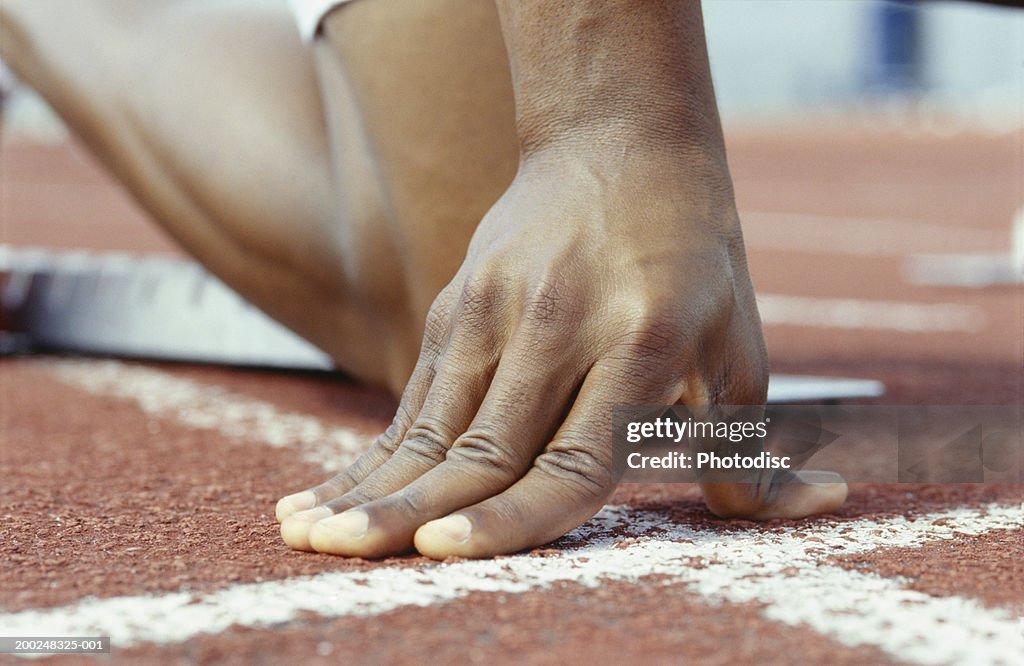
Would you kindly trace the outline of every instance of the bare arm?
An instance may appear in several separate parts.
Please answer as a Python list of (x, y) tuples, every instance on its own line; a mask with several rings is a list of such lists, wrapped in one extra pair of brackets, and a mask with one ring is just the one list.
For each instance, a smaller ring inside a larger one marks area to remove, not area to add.
[(681, 158), (712, 155), (724, 164), (724, 149), (707, 59), (700, 3), (693, 1), (663, 0), (589, 0), (553, 2), (542, 0), (496, 0), (510, 61), (516, 98), (517, 127), (524, 156), (555, 147), (589, 149), (597, 145), (611, 150), (672, 151)]

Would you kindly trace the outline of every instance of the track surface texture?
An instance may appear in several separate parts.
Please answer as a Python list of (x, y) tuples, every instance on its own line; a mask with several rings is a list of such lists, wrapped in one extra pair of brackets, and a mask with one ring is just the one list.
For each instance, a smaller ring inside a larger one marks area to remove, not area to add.
[[(45, 663), (498, 663), (1017, 664), (1024, 653), (1024, 491), (1020, 485), (855, 485), (847, 504), (833, 516), (761, 524), (714, 519), (688, 485), (626, 485), (595, 520), (546, 548), (493, 560), (436, 563), (412, 555), (375, 562), (292, 552), (280, 542), (272, 511), (277, 497), (316, 482), (353, 459), (392, 415), (389, 398), (336, 376), (105, 359), (28, 356), (0, 358), (0, 636), (112, 636), (113, 655), (45, 657)], [(1020, 288), (946, 289), (913, 287), (903, 280), (903, 261), (912, 254), (1000, 252), (1009, 246), (1010, 222), (1022, 202), (1021, 135), (898, 133), (856, 125), (731, 133), (730, 160), (774, 371), (871, 378), (886, 382), (885, 404), (1009, 404), (1024, 403), (1024, 299)], [(74, 143), (46, 146), (12, 139), (0, 151), (1, 242), (16, 246), (179, 253)]]

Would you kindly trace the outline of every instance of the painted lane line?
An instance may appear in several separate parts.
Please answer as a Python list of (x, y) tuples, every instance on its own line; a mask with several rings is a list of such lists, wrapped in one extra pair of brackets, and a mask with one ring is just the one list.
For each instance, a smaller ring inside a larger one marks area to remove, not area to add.
[(402, 607), (440, 605), (475, 592), (517, 593), (543, 589), (564, 580), (595, 588), (607, 581), (635, 582), (656, 575), (658, 585), (679, 584), (713, 602), (762, 602), (766, 617), (790, 626), (806, 625), (847, 645), (873, 645), (904, 661), (921, 664), (1015, 664), (1024, 650), (1024, 639), (1017, 618), (1007, 610), (986, 608), (975, 601), (957, 597), (935, 597), (905, 589), (905, 581), (822, 564), (830, 556), (865, 552), (884, 547), (919, 547), (931, 541), (1021, 527), (1024, 522), (1024, 506), (990, 506), (981, 508), (960, 508), (908, 519), (903, 517), (860, 520), (771, 531), (696, 528), (668, 523), (658, 514), (610, 506), (586, 525), (570, 534), (568, 550), (554, 557), (517, 556), (503, 559), (430, 565), (412, 569), (381, 568), (365, 572), (337, 572), (273, 582), (239, 585), (197, 597), (187, 593), (89, 600), (65, 607), (0, 615), (0, 627), (9, 635), (109, 635), (117, 647), (147, 642), (177, 643), (202, 633), (219, 633), (234, 625), (265, 627), (294, 621), (301, 611), (313, 611), (325, 617), (372, 616)]
[(134, 401), (146, 415), (159, 418), (172, 418), (191, 428), (214, 431), (230, 439), (256, 442), (274, 447), (295, 447), (304, 461), (319, 465), (327, 471), (337, 471), (346, 467), (368, 448), (373, 438), (350, 429), (328, 427), (315, 417), (282, 411), (270, 403), (233, 393), (215, 386), (205, 385), (160, 371), (116, 361), (76, 360), (57, 359), (40, 361), (40, 365), (61, 381), (92, 394)]
[(1003, 230), (956, 227), (909, 221), (806, 214), (751, 211), (740, 211), (746, 247), (817, 254), (825, 253), (858, 256), (905, 256), (918, 253), (972, 252), (987, 252), (1003, 250), (1007, 244), (1008, 233)]
[(757, 303), (764, 325), (787, 325), (820, 328), (887, 331), (905, 333), (921, 333), (976, 332), (985, 329), (986, 318), (983, 310), (976, 306), (953, 303), (920, 303), (844, 298), (821, 298), (773, 294), (757, 294)]

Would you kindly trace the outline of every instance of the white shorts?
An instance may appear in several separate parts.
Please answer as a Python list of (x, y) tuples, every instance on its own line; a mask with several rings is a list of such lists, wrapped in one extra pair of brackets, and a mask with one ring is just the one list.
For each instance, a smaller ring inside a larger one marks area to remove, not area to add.
[(302, 39), (306, 42), (312, 42), (318, 31), (323, 18), (331, 11), (348, 0), (288, 0), (296, 19)]

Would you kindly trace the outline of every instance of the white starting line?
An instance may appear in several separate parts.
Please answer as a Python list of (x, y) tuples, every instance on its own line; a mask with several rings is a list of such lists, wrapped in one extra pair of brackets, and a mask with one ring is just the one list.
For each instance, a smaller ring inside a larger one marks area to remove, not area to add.
[(111, 360), (80, 360), (54, 359), (38, 361), (40, 365), (64, 382), (92, 394), (134, 401), (145, 414), (158, 419), (172, 419), (192, 429), (215, 431), (230, 440), (254, 442), (276, 447), (294, 447), (305, 461), (321, 466), (326, 471), (338, 471), (348, 466), (369, 447), (373, 436), (356, 433), (349, 429), (328, 427), (314, 417), (282, 411), (270, 403), (235, 394), (215, 386), (205, 385), (161, 371)]
[[(298, 620), (301, 611), (313, 611), (325, 617), (366, 617), (409, 606), (427, 607), (448, 602), (475, 592), (516, 593), (544, 589), (561, 580), (595, 588), (606, 581), (635, 582), (657, 575), (656, 584), (672, 585), (702, 596), (710, 603), (764, 603), (764, 616), (785, 625), (807, 626), (844, 644), (874, 646), (900, 660), (921, 664), (1017, 664), (1024, 651), (1024, 620), (1007, 609), (984, 607), (975, 600), (959, 597), (936, 597), (906, 589), (906, 580), (844, 569), (828, 563), (830, 556), (862, 553), (885, 547), (919, 547), (936, 540), (1024, 527), (1024, 505), (953, 509), (910, 519), (898, 517), (825, 524), (816, 522), (776, 531), (695, 528), (668, 523), (663, 515), (610, 506), (592, 521), (569, 535), (571, 546), (558, 555), (429, 565), (418, 568), (381, 568), (366, 572), (345, 572), (234, 586), (199, 596), (187, 592), (86, 600), (60, 608), (0, 614), (0, 632), (7, 635), (109, 635), (116, 647), (143, 643), (174, 644), (204, 633), (218, 634), (232, 626), (271, 627)], [(297, 448), (306, 459), (328, 467), (340, 467), (366, 447), (369, 439), (344, 429), (326, 427), (313, 417), (279, 411), (275, 406), (156, 371), (115, 362), (46, 361), (44, 367), (62, 380), (93, 393), (135, 401), (145, 413), (161, 418), (174, 418), (187, 427), (215, 430), (231, 438)]]
[[(581, 543), (554, 557), (520, 557), (430, 565), (419, 568), (382, 568), (367, 572), (325, 574), (273, 582), (246, 584), (199, 596), (188, 593), (87, 600), (66, 607), (0, 615), (0, 626), (7, 635), (110, 636), (114, 646), (178, 643), (203, 633), (216, 634), (232, 626), (273, 627), (296, 620), (301, 611), (313, 611), (324, 617), (371, 616), (408, 606), (428, 607), (449, 602), (475, 592), (512, 594), (544, 589), (561, 580), (595, 588), (608, 581), (641, 582), (646, 576), (660, 577), (650, 584), (682, 586), (714, 603), (764, 602), (764, 616), (790, 626), (805, 625), (844, 644), (874, 646), (901, 660), (921, 664), (1018, 664), (1024, 648), (1020, 619), (1007, 610), (986, 608), (971, 599), (931, 596), (905, 588), (905, 580), (846, 570), (823, 562), (830, 556), (861, 553), (884, 547), (915, 547), (957, 535), (1020, 528), (1024, 520), (1024, 506), (995, 506), (948, 510), (910, 520), (900, 517), (791, 528), (780, 531), (695, 529), (666, 522), (663, 516), (611, 506), (569, 537)], [(610, 534), (616, 528), (625, 531), (628, 540)]]

